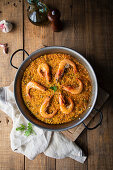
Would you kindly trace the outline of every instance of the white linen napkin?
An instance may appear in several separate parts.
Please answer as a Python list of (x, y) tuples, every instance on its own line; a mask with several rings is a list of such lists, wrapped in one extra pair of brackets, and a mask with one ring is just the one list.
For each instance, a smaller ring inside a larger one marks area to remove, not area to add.
[(86, 155), (85, 157), (81, 149), (73, 142), (68, 139), (62, 134), (59, 132), (53, 132), (42, 129), (37, 127), (33, 125), (33, 129), (37, 135), (33, 134), (29, 136), (28, 137), (24, 135), (24, 132), (18, 131), (16, 131), (16, 128), (20, 126), (20, 124), (28, 125), (28, 120), (21, 114), (16, 104), (13, 92), (11, 91), (10, 86), (6, 86), (8, 87), (1, 87), (0, 90), (0, 110), (1, 110), (7, 114), (13, 121), (13, 127), (10, 136), (11, 143), (11, 147), (14, 152), (20, 153), (24, 155), (31, 160), (32, 160), (39, 154), (43, 152), (44, 152), (45, 155), (53, 158), (60, 159), (67, 157), (69, 157), (83, 164), (86, 159)]

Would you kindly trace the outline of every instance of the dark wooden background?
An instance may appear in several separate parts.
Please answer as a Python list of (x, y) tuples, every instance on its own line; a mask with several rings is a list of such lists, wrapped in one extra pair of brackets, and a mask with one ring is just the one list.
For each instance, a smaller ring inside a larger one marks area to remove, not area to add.
[[(83, 132), (76, 141), (76, 142), (84, 151), (88, 156), (88, 158), (84, 164), (81, 164), (71, 159), (67, 158), (61, 160), (57, 160), (47, 157), (42, 154), (38, 155), (35, 160), (31, 161), (22, 155), (12, 152), (10, 145), (10, 133), (12, 126), (12, 121), (2, 112), (0, 112), (0, 170), (59, 170), (59, 169), (66, 170), (113, 170), (113, 97), (112, 99), (113, 91), (113, 0), (47, 0), (46, 2), (49, 7), (54, 7), (60, 10), (62, 15), (61, 18), (65, 26), (63, 31), (59, 33), (53, 33), (49, 25), (41, 27), (36, 27), (30, 23), (27, 17), (27, 3), (22, 0), (0, 0), (0, 20), (6, 19), (7, 20), (13, 22), (15, 26), (12, 32), (5, 34), (0, 31), (0, 43), (8, 43), (9, 47), (9, 51), (8, 55), (3, 54), (0, 48), (0, 86), (5, 86), (10, 84), (13, 80), (15, 76), (16, 71), (10, 66), (9, 62), (11, 54), (16, 50), (20, 48), (24, 48), (26, 50), (30, 53), (37, 49), (41, 48), (45, 46), (54, 46), (52, 45), (65, 46), (74, 49), (80, 53), (90, 62), (94, 69), (96, 73), (98, 80), (99, 85), (112, 95), (104, 107), (103, 110), (104, 117), (102, 126), (98, 128), (93, 131), (83, 131)], [(20, 65), (22, 61), (22, 53), (19, 53), (14, 60), (15, 65)], [(91, 121), (90, 126), (93, 126), (98, 119), (98, 115)]]

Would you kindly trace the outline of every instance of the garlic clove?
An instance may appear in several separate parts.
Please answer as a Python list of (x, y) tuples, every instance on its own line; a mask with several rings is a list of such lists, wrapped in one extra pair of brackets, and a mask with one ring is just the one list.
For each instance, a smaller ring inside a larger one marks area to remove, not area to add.
[(3, 20), (1, 21), (0, 22), (0, 27), (2, 31), (2, 32), (7, 33), (11, 31), (13, 27), (13, 25), (11, 23), (4, 20)]
[(8, 52), (8, 44), (6, 43), (4, 44), (0, 44), (0, 47), (4, 48), (3, 49), (3, 53), (7, 54)]

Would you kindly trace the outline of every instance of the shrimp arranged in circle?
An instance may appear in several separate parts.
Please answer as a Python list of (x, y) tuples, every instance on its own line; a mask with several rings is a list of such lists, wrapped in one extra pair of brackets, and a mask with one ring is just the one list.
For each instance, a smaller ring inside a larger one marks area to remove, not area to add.
[(52, 118), (57, 112), (57, 110), (53, 111), (53, 113), (49, 114), (47, 113), (47, 109), (49, 106), (50, 101), (53, 96), (53, 94), (50, 98), (50, 96), (45, 98), (45, 99), (42, 105), (41, 104), (40, 113), (43, 118)]
[(39, 65), (37, 71), (40, 76), (41, 77), (45, 77), (48, 83), (49, 82), (51, 81), (50, 70), (50, 69), (47, 63), (43, 63)]
[(63, 84), (62, 89), (69, 92), (73, 94), (80, 94), (82, 92), (83, 88), (83, 82), (82, 84), (81, 80), (77, 79), (78, 85), (78, 87), (68, 86), (70, 85), (66, 86), (64, 85)]
[(29, 93), (31, 88), (33, 88), (41, 91), (45, 91), (47, 89), (45, 87), (41, 85), (36, 82), (31, 81), (27, 84), (26, 88), (26, 92), (27, 96), (31, 97), (30, 96), (30, 94)]
[(71, 98), (69, 96), (68, 99), (69, 104), (70, 105), (66, 106), (64, 98), (60, 92), (59, 97), (60, 110), (65, 114), (70, 114), (68, 113), (72, 112), (73, 108), (74, 108), (74, 104)]
[(76, 66), (74, 62), (68, 59), (65, 59), (61, 61), (59, 65), (59, 67), (56, 73), (55, 78), (57, 82), (62, 76), (63, 76), (65, 68), (69, 68), (69, 66), (72, 66), (75, 74), (77, 71), (77, 70)]

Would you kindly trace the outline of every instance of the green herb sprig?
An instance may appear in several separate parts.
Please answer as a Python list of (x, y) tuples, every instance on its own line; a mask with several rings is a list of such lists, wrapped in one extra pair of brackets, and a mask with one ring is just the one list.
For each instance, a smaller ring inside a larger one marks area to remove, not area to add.
[(24, 131), (26, 128), (26, 126), (22, 124), (19, 125), (21, 126), (15, 129), (18, 131)]
[(54, 92), (57, 91), (57, 86), (51, 86), (50, 89), (54, 90)]
[(20, 123), (20, 127), (16, 128), (16, 131), (25, 131), (24, 135), (26, 136), (30, 136), (31, 134), (35, 134), (36, 135), (35, 131), (34, 131), (31, 123), (29, 122), (26, 128), (26, 126), (25, 125), (21, 124)]

